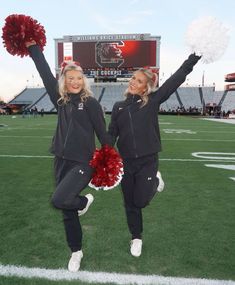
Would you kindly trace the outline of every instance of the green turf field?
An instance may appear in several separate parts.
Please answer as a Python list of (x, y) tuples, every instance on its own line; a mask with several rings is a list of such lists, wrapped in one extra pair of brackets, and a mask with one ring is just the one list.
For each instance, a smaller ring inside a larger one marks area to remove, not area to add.
[[(81, 218), (84, 235), (83, 249), (84, 255), (80, 270), (156, 275), (231, 280), (235, 280), (235, 182), (231, 177), (235, 178), (235, 125), (208, 121), (197, 118), (178, 116), (161, 116), (160, 122), (163, 151), (160, 155), (160, 169), (166, 185), (165, 190), (157, 195), (148, 207), (143, 211), (144, 219), (143, 253), (140, 258), (134, 258), (129, 253), (129, 234), (127, 228), (121, 194), (119, 187), (109, 191), (96, 191), (87, 187), (84, 193), (93, 192), (95, 201), (86, 215)], [(70, 253), (66, 244), (61, 214), (50, 205), (50, 197), (54, 190), (53, 169), (53, 159), (48, 151), (56, 124), (57, 116), (48, 115), (41, 118), (27, 118), (7, 116), (0, 116), (0, 229), (0, 264), (7, 264), (54, 269), (61, 268), (66, 269)], [(75, 281), (52, 281), (0, 276), (0, 284), (34, 285), (43, 284), (89, 284)], [(196, 158), (192, 153), (198, 153)]]

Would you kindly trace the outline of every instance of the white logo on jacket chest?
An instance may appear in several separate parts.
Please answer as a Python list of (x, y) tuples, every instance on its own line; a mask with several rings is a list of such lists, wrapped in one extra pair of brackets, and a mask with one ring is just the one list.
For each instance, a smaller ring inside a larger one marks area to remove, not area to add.
[(84, 108), (84, 104), (83, 103), (79, 103), (78, 106), (78, 110), (83, 110)]

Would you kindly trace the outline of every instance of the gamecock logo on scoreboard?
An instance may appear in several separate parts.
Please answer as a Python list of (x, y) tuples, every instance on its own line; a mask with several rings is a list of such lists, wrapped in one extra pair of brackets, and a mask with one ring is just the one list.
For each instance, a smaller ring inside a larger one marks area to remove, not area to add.
[(124, 63), (124, 59), (122, 55), (122, 51), (120, 48), (124, 46), (124, 42), (122, 41), (109, 42), (107, 41), (103, 41), (101, 42), (97, 42), (95, 48), (95, 53), (96, 63), (101, 67), (118, 68)]

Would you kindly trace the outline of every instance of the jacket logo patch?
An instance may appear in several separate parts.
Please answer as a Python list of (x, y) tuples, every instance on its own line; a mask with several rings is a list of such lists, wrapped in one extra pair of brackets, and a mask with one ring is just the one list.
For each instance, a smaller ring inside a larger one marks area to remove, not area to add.
[(84, 108), (84, 104), (83, 103), (79, 103), (78, 106), (78, 110), (83, 110)]
[(120, 107), (119, 106), (118, 110), (122, 110), (124, 108)]

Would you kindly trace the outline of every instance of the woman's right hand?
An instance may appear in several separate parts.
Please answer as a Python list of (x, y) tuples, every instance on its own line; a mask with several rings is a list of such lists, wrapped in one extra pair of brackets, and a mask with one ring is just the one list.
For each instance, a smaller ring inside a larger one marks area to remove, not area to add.
[(36, 41), (34, 40), (30, 40), (32, 41), (25, 42), (25, 44), (26, 48), (27, 48), (33, 45), (36, 45)]

